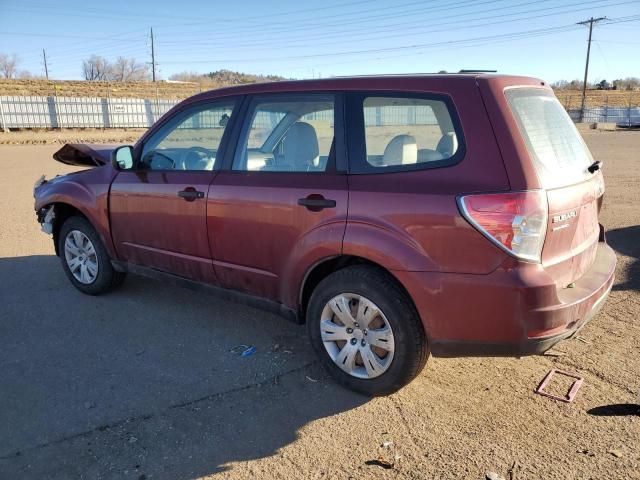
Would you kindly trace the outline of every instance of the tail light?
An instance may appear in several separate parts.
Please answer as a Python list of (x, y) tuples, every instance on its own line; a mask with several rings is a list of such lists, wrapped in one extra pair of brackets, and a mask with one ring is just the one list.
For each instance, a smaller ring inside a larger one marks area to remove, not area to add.
[(466, 195), (458, 198), (459, 206), (462, 214), (471, 224), (490, 240), (498, 246), (517, 258), (530, 261), (540, 262), (541, 253), (545, 238), (548, 213), (548, 206), (545, 192), (541, 190), (516, 192)]

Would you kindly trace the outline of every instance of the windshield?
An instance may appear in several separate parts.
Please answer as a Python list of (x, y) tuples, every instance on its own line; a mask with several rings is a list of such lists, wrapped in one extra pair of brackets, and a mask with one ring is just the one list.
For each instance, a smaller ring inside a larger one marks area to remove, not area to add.
[(548, 189), (577, 183), (590, 177), (587, 168), (593, 163), (593, 159), (581, 136), (565, 110), (551, 91), (537, 88), (514, 88), (506, 90), (506, 97), (524, 138), (538, 175), (543, 187)]

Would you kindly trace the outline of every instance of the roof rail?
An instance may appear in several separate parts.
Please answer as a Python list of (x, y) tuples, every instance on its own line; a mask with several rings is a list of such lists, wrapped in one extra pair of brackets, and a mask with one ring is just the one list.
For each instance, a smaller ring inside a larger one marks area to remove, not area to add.
[(485, 69), (463, 69), (458, 72), (462, 74), (466, 73), (497, 73), (497, 70)]

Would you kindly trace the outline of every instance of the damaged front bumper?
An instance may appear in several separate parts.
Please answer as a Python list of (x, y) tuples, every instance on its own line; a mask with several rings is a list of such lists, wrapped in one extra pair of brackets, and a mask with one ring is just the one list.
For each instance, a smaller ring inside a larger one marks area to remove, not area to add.
[(41, 230), (45, 233), (50, 235), (53, 234), (53, 226), (55, 218), (55, 205), (50, 205), (52, 206), (44, 207), (37, 211), (37, 219), (41, 226)]
[[(53, 234), (53, 223), (55, 219), (55, 210), (54, 205), (49, 205), (51, 206), (44, 207), (36, 211), (37, 219), (41, 226), (42, 231), (48, 234)], [(33, 196), (35, 200), (37, 197), (37, 191), (43, 184), (47, 183), (45, 175), (41, 175), (38, 179), (34, 184), (33, 191)]]

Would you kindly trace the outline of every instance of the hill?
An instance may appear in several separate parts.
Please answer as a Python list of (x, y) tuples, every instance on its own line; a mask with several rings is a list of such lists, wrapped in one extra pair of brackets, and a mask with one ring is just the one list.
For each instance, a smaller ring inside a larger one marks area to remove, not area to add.
[(284, 77), (269, 75), (257, 75), (221, 70), (203, 75), (199, 74), (186, 72), (172, 76), (172, 80), (153, 82), (148, 81), (126, 82), (88, 81), (50, 81), (42, 79), (0, 79), (0, 95), (11, 96), (52, 96), (85, 97), (144, 98), (182, 99), (203, 91), (229, 86), (253, 83), (284, 80)]

